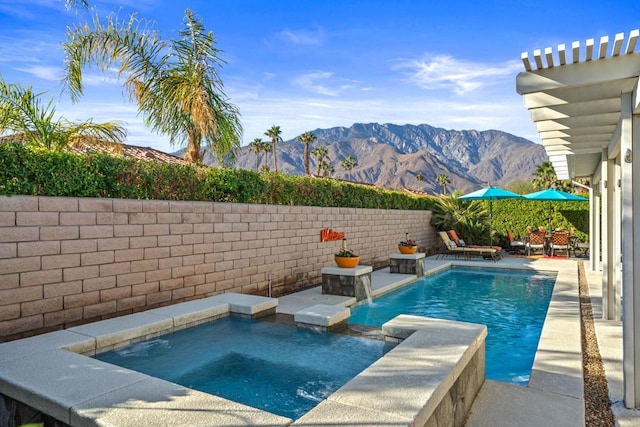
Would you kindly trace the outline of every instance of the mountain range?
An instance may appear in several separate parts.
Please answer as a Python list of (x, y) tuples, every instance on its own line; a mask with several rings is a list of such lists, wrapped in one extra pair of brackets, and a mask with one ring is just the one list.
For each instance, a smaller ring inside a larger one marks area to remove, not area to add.
[[(548, 160), (543, 146), (499, 130), (448, 130), (427, 125), (404, 125), (371, 123), (367, 124), (356, 123), (350, 127), (339, 127), (312, 130), (317, 139), (310, 146), (310, 151), (319, 146), (327, 147), (330, 164), (335, 171), (328, 176), (344, 179), (348, 179), (348, 174), (341, 164), (348, 154), (356, 158), (358, 165), (352, 169), (351, 180), (399, 190), (403, 188), (435, 194), (443, 191), (436, 179), (441, 172), (449, 177), (447, 192), (457, 189), (466, 192), (478, 189), (488, 184), (505, 187), (512, 183), (531, 180), (537, 166)], [(278, 171), (294, 175), (304, 175), (304, 145), (296, 138), (277, 144)], [(235, 167), (255, 170), (256, 156), (246, 145), (240, 151)], [(310, 155), (310, 168), (312, 173), (316, 172), (317, 162)], [(212, 157), (206, 156), (204, 162), (209, 165), (214, 163)], [(268, 165), (273, 171), (273, 158), (269, 154)], [(260, 166), (264, 161), (262, 153), (259, 159)], [(418, 173), (422, 173), (422, 181), (416, 178)], [(270, 141), (269, 137), (263, 136), (263, 141)]]

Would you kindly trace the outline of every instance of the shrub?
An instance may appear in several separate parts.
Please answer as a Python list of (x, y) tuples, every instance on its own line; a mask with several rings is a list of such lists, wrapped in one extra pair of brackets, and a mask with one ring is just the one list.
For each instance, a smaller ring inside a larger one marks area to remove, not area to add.
[[(500, 200), (492, 202), (492, 221), (493, 243), (506, 245), (508, 241), (507, 232), (512, 230), (517, 238), (525, 235), (527, 226), (532, 226), (535, 230), (539, 225), (548, 228), (550, 211), (552, 228), (562, 227), (568, 230), (575, 226), (577, 236), (584, 241), (588, 240), (589, 224), (589, 204), (585, 202), (551, 202), (551, 211), (549, 202), (525, 200)], [(434, 209), (431, 224), (439, 230), (444, 231), (455, 229), (468, 243), (489, 244), (488, 214), (489, 210), (489, 201), (479, 201), (467, 202), (457, 199), (460, 193), (439, 198)]]
[(27, 147), (21, 144), (0, 144), (0, 195), (37, 195), (169, 200), (189, 200), (223, 202), (345, 207), (420, 210), (430, 210), (433, 204), (433, 198), (408, 194), (326, 178), (299, 177), (283, 174), (269, 173), (259, 174), (251, 170), (180, 165), (113, 156), (106, 154), (79, 155), (66, 152), (55, 152)]

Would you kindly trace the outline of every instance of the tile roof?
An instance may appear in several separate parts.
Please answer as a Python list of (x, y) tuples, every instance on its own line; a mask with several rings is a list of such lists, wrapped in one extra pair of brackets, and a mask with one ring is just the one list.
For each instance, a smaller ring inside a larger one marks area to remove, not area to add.
[[(141, 160), (155, 160), (166, 163), (170, 163), (186, 165), (189, 164), (183, 158), (158, 150), (148, 147), (143, 147), (119, 143), (109, 143), (102, 141), (91, 141), (83, 140), (69, 147), (68, 151), (78, 154), (86, 154), (102, 152), (114, 155), (135, 158)], [(0, 136), (0, 143), (17, 142), (24, 142), (23, 134), (14, 134), (12, 135)]]

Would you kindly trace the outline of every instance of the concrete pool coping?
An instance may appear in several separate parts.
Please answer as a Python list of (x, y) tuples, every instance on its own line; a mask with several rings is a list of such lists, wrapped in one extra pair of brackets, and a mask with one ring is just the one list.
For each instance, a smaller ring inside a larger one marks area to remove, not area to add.
[[(224, 426), (257, 425), (269, 426), (308, 425), (351, 425), (354, 416), (368, 425), (424, 425), (431, 419), (451, 412), (462, 422), (484, 380), (484, 342), (487, 327), (481, 325), (402, 315), (385, 324), (386, 337), (398, 343), (396, 347), (296, 421), (94, 359), (88, 356), (225, 316), (231, 313), (252, 317), (275, 312), (278, 301), (271, 298), (238, 294), (223, 294), (211, 297), (84, 325), (16, 341), (0, 344), (0, 393), (70, 425), (79, 426), (110, 425), (128, 426), (149, 425), (211, 425)], [(450, 392), (463, 398), (451, 401)]]
[[(543, 417), (546, 426), (584, 426), (584, 410), (580, 316), (577, 264), (576, 260), (540, 258), (506, 257), (496, 263), (476, 260), (437, 259), (429, 256), (425, 262), (425, 273), (430, 274), (456, 266), (495, 269), (513, 269), (557, 272), (556, 282), (539, 343), (529, 384), (525, 387), (487, 380), (480, 391), (466, 424), (467, 427), (487, 427), (512, 425), (538, 427)], [(317, 287), (280, 298), (277, 313), (293, 313), (304, 308), (305, 304), (338, 304), (348, 306), (355, 304), (355, 298), (321, 295), (321, 289)], [(391, 274), (387, 268), (372, 272), (372, 293), (374, 297), (384, 294), (414, 281), (416, 275)]]
[(76, 426), (113, 425), (210, 425), (213, 416), (218, 425), (236, 426), (240, 424), (271, 425), (289, 425), (289, 419), (215, 396), (186, 388), (166, 381), (87, 357), (94, 354), (222, 317), (234, 313), (245, 317), (275, 311), (277, 300), (257, 296), (236, 294), (224, 294), (216, 296), (93, 323), (7, 343), (0, 344), (0, 393), (24, 403), (65, 423)]

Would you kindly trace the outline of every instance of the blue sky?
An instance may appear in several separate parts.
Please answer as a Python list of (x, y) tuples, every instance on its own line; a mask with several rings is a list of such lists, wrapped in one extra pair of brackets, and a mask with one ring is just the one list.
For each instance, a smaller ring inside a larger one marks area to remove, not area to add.
[[(515, 89), (515, 77), (523, 68), (520, 53), (571, 43), (608, 35), (612, 41), (615, 34), (640, 28), (640, 1), (521, 1), (433, 0), (242, 0), (162, 1), (156, 0), (88, 1), (102, 16), (115, 10), (122, 18), (132, 11), (154, 22), (165, 38), (175, 37), (182, 26), (185, 7), (195, 11), (207, 29), (213, 31), (226, 64), (220, 71), (228, 97), (239, 109), (244, 130), (244, 144), (261, 137), (271, 125), (280, 125), (285, 141), (309, 130), (362, 123), (427, 124), (448, 129), (498, 129), (539, 142), (536, 131)], [(117, 80), (93, 70), (85, 70), (86, 95), (74, 105), (61, 83), (63, 60), (62, 45), (67, 27), (91, 18), (86, 11), (66, 11), (63, 0), (0, 0), (0, 73), (6, 82), (31, 86), (57, 100), (57, 112), (70, 120), (123, 120), (128, 130), (128, 143), (174, 152), (166, 137), (148, 131)]]

